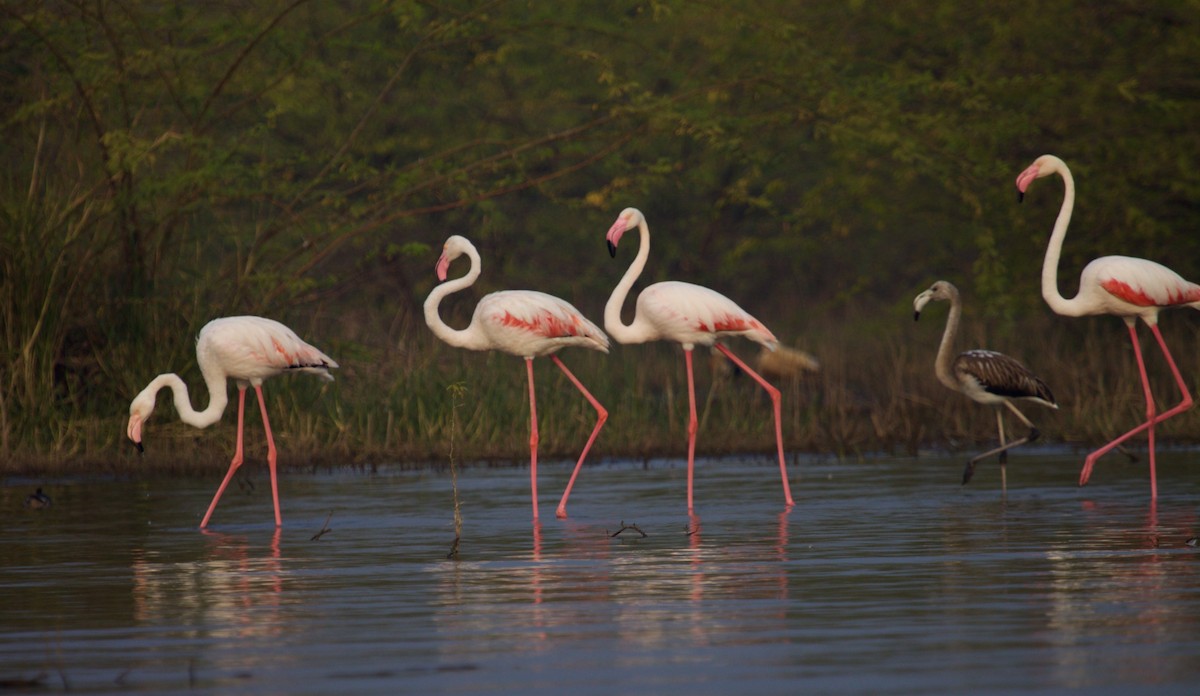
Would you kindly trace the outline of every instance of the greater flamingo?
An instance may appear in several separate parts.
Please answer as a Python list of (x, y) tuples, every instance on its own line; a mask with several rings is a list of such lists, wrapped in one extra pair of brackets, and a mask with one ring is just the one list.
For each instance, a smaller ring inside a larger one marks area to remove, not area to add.
[(794, 506), (788, 480), (782, 441), (780, 392), (717, 340), (726, 336), (743, 336), (770, 349), (779, 345), (776, 337), (760, 322), (728, 298), (708, 288), (684, 282), (668, 281), (653, 284), (643, 290), (637, 299), (635, 317), (629, 325), (621, 321), (621, 309), (632, 286), (643, 270), (649, 254), (650, 234), (644, 215), (636, 208), (625, 208), (606, 234), (610, 254), (615, 257), (618, 243), (625, 232), (637, 226), (640, 236), (640, 245), (636, 257), (614, 290), (605, 307), (605, 328), (616, 341), (625, 344), (643, 343), (654, 340), (666, 340), (680, 343), (684, 352), (689, 395), (687, 504), (690, 513), (693, 509), (693, 478), (695, 439), (698, 427), (693, 372), (693, 350), (696, 345), (713, 346), (761, 385), (767, 392), (773, 405), (778, 457), (786, 506)]
[(436, 267), (438, 280), (445, 281), (450, 263), (464, 254), (470, 259), (470, 268), (467, 274), (455, 280), (443, 282), (432, 290), (424, 304), (425, 321), (437, 337), (453, 346), (473, 350), (499, 350), (525, 359), (529, 386), (530, 418), (531, 486), (533, 518), (538, 519), (537, 470), (538, 433), (533, 365), (534, 357), (548, 356), (587, 399), (597, 412), (597, 421), (572, 473), (556, 512), (559, 518), (567, 517), (566, 504), (583, 462), (607, 419), (608, 412), (572, 373), (555, 353), (564, 347), (577, 346), (608, 353), (609, 337), (571, 304), (559, 298), (538, 291), (498, 291), (484, 296), (476, 306), (470, 325), (462, 330), (453, 329), (442, 321), (438, 313), (439, 303), (448, 295), (474, 285), (481, 272), (481, 259), (474, 245), (462, 236), (454, 235), (447, 239)]
[[(1097, 460), (1126, 440), (1144, 430), (1148, 433), (1149, 466), (1152, 500), (1157, 496), (1155, 464), (1155, 425), (1191, 407), (1193, 399), (1157, 326), (1159, 312), (1166, 308), (1184, 306), (1200, 309), (1200, 285), (1188, 281), (1164, 266), (1148, 260), (1125, 256), (1105, 256), (1089, 262), (1081, 272), (1078, 294), (1067, 300), (1057, 290), (1057, 272), (1063, 241), (1069, 225), (1075, 199), (1075, 186), (1070, 170), (1061, 159), (1052, 155), (1042, 155), (1017, 176), (1016, 185), (1022, 199), (1030, 183), (1036, 179), (1055, 174), (1060, 175), (1064, 183), (1064, 198), (1051, 235), (1043, 263), (1041, 282), (1043, 298), (1056, 314), (1073, 317), (1106, 314), (1122, 317), (1127, 327), (1138, 366), (1146, 404), (1146, 421), (1086, 456), (1078, 485), (1086, 485)], [(1158, 415), (1135, 327), (1138, 317), (1148, 326), (1156, 339), (1182, 395), (1181, 402)]]
[[(930, 301), (949, 301), (950, 310), (935, 362), (935, 373), (938, 380), (947, 387), (963, 394), (980, 404), (992, 406), (995, 410), (1000, 446), (973, 457), (967, 462), (962, 481), (964, 485), (971, 479), (976, 463), (995, 454), (999, 455), (1002, 489), (1006, 491), (1006, 464), (1008, 450), (1039, 438), (1039, 431), (1012, 401), (1022, 398), (1057, 410), (1058, 406), (1047, 384), (1016, 359), (994, 351), (978, 349), (965, 351), (952, 358), (951, 354), (961, 319), (962, 305), (958, 288), (946, 281), (938, 281), (914, 298), (914, 320), (919, 320), (921, 312)], [(1030, 430), (1026, 437), (1006, 443), (1002, 406), (1006, 407)]]
[(267, 457), (270, 474), (276, 526), (282, 526), (276, 472), (276, 452), (261, 385), (265, 379), (286, 371), (306, 372), (333, 381), (329, 369), (339, 367), (335, 361), (301, 339), (291, 329), (276, 321), (258, 316), (236, 316), (214, 319), (204, 326), (197, 337), (196, 350), (198, 363), (209, 392), (209, 404), (203, 411), (196, 412), (191, 405), (187, 386), (177, 374), (168, 373), (159, 375), (132, 400), (127, 430), (128, 438), (143, 452), (142, 428), (153, 412), (158, 392), (164, 388), (171, 388), (175, 407), (182, 421), (198, 428), (205, 428), (219, 421), (228, 403), (226, 380), (232, 378), (238, 383), (238, 423), (235, 452), (228, 471), (199, 526), (205, 528), (221, 496), (233, 475), (243, 462), (243, 417), (246, 386), (252, 385), (257, 395), (268, 447)]

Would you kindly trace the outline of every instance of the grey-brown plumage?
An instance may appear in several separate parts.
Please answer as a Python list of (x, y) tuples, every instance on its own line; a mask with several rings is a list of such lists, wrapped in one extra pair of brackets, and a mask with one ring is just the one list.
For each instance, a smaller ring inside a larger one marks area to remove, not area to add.
[[(1005, 467), (1008, 450), (1036, 439), (1040, 435), (1037, 429), (1012, 401), (1016, 399), (1025, 399), (1057, 410), (1057, 403), (1048, 385), (1017, 360), (998, 352), (979, 349), (964, 351), (951, 359), (951, 350), (956, 337), (961, 316), (961, 301), (957, 287), (946, 281), (938, 281), (914, 299), (914, 318), (919, 319), (921, 310), (931, 301), (940, 300), (950, 301), (951, 307), (935, 363), (935, 373), (940, 382), (949, 388), (960, 392), (979, 403), (992, 406), (996, 412), (1000, 446), (976, 456), (969, 461), (964, 472), (963, 483), (967, 483), (973, 474), (974, 466), (979, 460), (998, 453), (1002, 474), (1002, 486), (1006, 487)], [(1001, 405), (1006, 407), (1031, 430), (1026, 437), (1006, 443)]]

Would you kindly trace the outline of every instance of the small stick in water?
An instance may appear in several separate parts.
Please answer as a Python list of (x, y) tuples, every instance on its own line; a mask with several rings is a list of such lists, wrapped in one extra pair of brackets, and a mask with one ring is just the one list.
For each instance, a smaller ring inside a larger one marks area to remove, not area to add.
[(319, 540), (325, 534), (332, 531), (328, 526), (333, 511), (331, 510), (325, 521), (322, 526), (321, 530), (319, 531), (310, 538), (310, 541), (315, 541)]

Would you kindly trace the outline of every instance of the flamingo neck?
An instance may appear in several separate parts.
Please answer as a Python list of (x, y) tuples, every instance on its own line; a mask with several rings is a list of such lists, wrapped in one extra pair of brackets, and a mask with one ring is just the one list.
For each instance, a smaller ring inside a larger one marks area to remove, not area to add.
[(1064, 240), (1072, 215), (1075, 198), (1075, 186), (1071, 172), (1065, 163), (1058, 163), (1055, 168), (1062, 178), (1064, 185), (1064, 195), (1062, 204), (1049, 241), (1043, 263), (1041, 284), (1043, 298), (1056, 314), (1070, 316), (1081, 316), (1085, 310), (1077, 303), (1078, 297), (1069, 300), (1060, 294), (1057, 284), (1057, 272)]
[(467, 274), (459, 278), (445, 281), (434, 288), (428, 296), (424, 304), (425, 321), (430, 329), (437, 337), (451, 346), (476, 350), (480, 350), (486, 347), (481, 344), (479, 333), (473, 321), (465, 330), (454, 329), (441, 320), (439, 312), (440, 302), (447, 296), (472, 286), (481, 274), (481, 260), (475, 248), (468, 248), (465, 252), (470, 261), (470, 268)]
[(219, 421), (228, 403), (225, 376), (218, 370), (213, 370), (202, 364), (201, 368), (209, 394), (209, 403), (203, 411), (196, 411), (191, 405), (188, 387), (178, 375), (171, 373), (162, 374), (155, 378), (143, 391), (143, 395), (149, 394), (153, 399), (162, 388), (170, 388), (173, 398), (173, 403), (182, 422), (195, 427), (203, 429)]
[(952, 351), (958, 332), (962, 309), (960, 297), (956, 289), (950, 294), (950, 308), (946, 324), (935, 362), (935, 375), (941, 383), (951, 389), (958, 390), (959, 386), (957, 381), (954, 377), (952, 367)]
[(632, 263), (614, 289), (605, 307), (604, 314), (605, 330), (613, 339), (621, 343), (642, 343), (655, 337), (636, 312), (633, 322), (626, 324), (621, 320), (621, 310), (631, 288), (644, 269), (650, 252), (650, 237), (647, 223), (644, 219), (639, 222), (639, 250)]

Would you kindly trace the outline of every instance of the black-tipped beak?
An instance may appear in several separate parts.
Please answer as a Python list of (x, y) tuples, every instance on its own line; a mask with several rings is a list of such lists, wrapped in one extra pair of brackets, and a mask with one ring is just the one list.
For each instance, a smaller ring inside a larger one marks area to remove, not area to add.
[(1017, 197), (1018, 203), (1022, 203), (1023, 201), (1024, 196), (1024, 192), (1019, 190), (1017, 191), (1018, 195)]
[(611, 241), (607, 241), (607, 246), (611, 257), (615, 258), (616, 254), (617, 246)]
[(914, 311), (914, 321), (915, 321), (919, 320), (920, 316), (920, 311)]
[(139, 455), (144, 454), (144, 448), (142, 442), (138, 441), (133, 443), (137, 450), (139, 454)]

